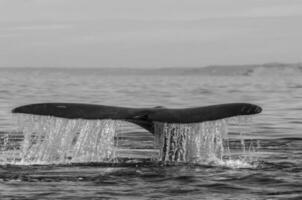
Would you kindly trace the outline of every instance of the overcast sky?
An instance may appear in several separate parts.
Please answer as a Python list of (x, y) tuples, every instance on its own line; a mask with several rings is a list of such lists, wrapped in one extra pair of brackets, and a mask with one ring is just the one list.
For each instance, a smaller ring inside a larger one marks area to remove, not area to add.
[(275, 62), (302, 62), (302, 0), (109, 0), (105, 1), (101, 0), (0, 0), (0, 67), (15, 66), (58, 67), (171, 67), (202, 66), (220, 64), (245, 64)]

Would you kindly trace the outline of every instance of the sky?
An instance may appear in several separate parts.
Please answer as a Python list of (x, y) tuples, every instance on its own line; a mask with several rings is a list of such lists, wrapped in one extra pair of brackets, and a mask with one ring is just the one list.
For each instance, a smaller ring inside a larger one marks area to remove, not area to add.
[(223, 65), (252, 64), (274, 62), (296, 63), (302, 61), (302, 0), (112, 0), (108, 1), (98, 0), (0, 0), (0, 67), (128, 67), (143, 68), (166, 67), (197, 67), (211, 65)]

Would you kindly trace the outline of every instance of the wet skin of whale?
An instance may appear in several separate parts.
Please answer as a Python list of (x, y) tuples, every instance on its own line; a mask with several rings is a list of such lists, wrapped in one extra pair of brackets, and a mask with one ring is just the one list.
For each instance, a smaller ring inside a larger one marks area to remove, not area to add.
[(162, 107), (148, 108), (133, 108), (99, 105), (89, 104), (67, 103), (42, 103), (38, 104), (31, 104), (18, 107), (12, 110), (13, 113), (18, 113), (51, 116), (72, 119), (100, 120), (104, 119), (121, 120), (127, 121), (138, 125), (152, 133), (154, 133), (154, 122), (177, 123), (198, 123), (200, 122), (217, 120), (230, 117), (242, 115), (251, 115), (260, 113), (263, 109), (257, 105), (246, 103), (232, 103), (190, 108), (172, 109)]

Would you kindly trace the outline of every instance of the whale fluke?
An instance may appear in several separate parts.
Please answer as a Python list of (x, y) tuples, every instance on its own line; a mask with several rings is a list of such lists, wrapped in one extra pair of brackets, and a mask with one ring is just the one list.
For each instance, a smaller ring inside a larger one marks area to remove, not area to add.
[(237, 103), (223, 104), (192, 108), (172, 109), (163, 107), (147, 108), (133, 108), (99, 105), (89, 104), (67, 103), (42, 103), (38, 104), (33, 104), (21, 106), (13, 109), (11, 113), (18, 113), (38, 115), (51, 116), (72, 119), (100, 120), (105, 119), (122, 120), (134, 123), (144, 128), (153, 133), (153, 122), (180, 123), (194, 123), (217, 120), (230, 117), (242, 115), (249, 115), (261, 113), (262, 108), (256, 105), (247, 103)]

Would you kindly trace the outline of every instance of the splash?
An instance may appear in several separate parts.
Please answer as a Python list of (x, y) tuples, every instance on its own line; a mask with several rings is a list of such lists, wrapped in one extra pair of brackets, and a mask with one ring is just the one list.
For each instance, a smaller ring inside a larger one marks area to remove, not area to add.
[(227, 132), (225, 123), (224, 119), (212, 122), (197, 123), (187, 124), (176, 124), (160, 123), (156, 123), (155, 127), (155, 137), (161, 151), (161, 161), (191, 162), (202, 162), (203, 160), (207, 160), (216, 156), (222, 158), (224, 150), (223, 144), (223, 140)]
[(115, 142), (116, 129), (118, 126), (118, 121), (110, 120), (69, 120), (61, 118), (29, 115), (23, 115), (18, 117), (18, 123), (21, 130), (19, 131), (23, 132), (24, 138), (20, 151), (20, 163), (37, 163), (41, 164), (45, 163), (49, 164), (54, 163), (83, 162), (113, 162), (116, 158), (116, 147)]
[(251, 141), (246, 144), (244, 137), (247, 132), (246, 124), (250, 123), (250, 118), (244, 117), (236, 117), (208, 122), (187, 124), (154, 123), (155, 132), (154, 137), (149, 133), (145, 132), (139, 127), (127, 122), (115, 120), (74, 120), (52, 117), (32, 115), (17, 115), (17, 119), (20, 130), (17, 138), (11, 134), (0, 135), (0, 163), (21, 164), (65, 164), (72, 163), (107, 162), (111, 163), (126, 159), (150, 159), (156, 161), (161, 161), (167, 163), (191, 163), (217, 165), (238, 167), (239, 166), (245, 167), (251, 160), (252, 154), (255, 150), (254, 145)]
[[(252, 117), (239, 116), (241, 117), (235, 117), (219, 120), (200, 123), (181, 124), (165, 123), (155, 122), (155, 143), (160, 150), (160, 160), (164, 162), (180, 162), (204, 164), (213, 164), (236, 167), (240, 166), (245, 167), (249, 165), (248, 163), (252, 161), (251, 152), (255, 152), (254, 144), (250, 143), (247, 147), (243, 136), (247, 129), (247, 123), (248, 125)], [(229, 129), (231, 129), (231, 133), (235, 135), (236, 146), (230, 145), (230, 141)]]

